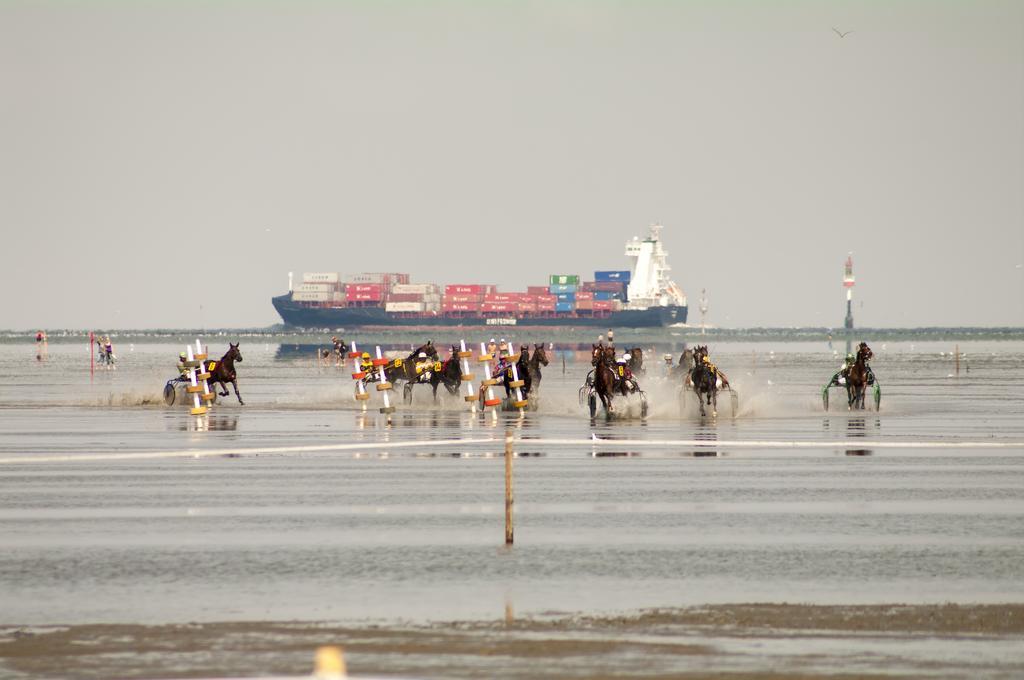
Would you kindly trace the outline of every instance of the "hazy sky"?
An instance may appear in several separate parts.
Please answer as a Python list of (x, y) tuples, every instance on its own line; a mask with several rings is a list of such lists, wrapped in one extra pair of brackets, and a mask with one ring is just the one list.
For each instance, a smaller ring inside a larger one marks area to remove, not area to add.
[(287, 271), (408, 271), (415, 281), (490, 282), (515, 291), (550, 275), (624, 267), (623, 242), (660, 220), (675, 276), (695, 307), (702, 287), (709, 291), (711, 321), (722, 326), (842, 325), (842, 264), (849, 249), (855, 253), (857, 325), (1024, 325), (1024, 2), (727, 2), (0, 2), (0, 219), (5, 257), (0, 273), (0, 328), (258, 326), (279, 322), (269, 298), (287, 290)]

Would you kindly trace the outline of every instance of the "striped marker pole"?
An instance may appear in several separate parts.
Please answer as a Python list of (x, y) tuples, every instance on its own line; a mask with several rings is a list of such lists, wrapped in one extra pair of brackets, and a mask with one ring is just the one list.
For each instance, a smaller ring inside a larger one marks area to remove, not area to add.
[(363, 370), (360, 362), (361, 354), (357, 349), (356, 343), (353, 341), (351, 345), (351, 350), (348, 355), (353, 361), (353, 370), (352, 377), (356, 382), (357, 391), (355, 394), (355, 399), (360, 402), (363, 411), (367, 411), (367, 405), (366, 403), (369, 398), (369, 394), (365, 391), (365, 382), (366, 372)]
[(523, 397), (521, 388), (525, 385), (524, 381), (520, 379), (517, 366), (517, 357), (513, 355), (510, 351), (507, 357), (511, 365), (513, 379), (508, 385), (514, 389), (515, 399), (512, 404), (514, 408), (519, 409), (520, 413), (529, 404)]
[(206, 414), (207, 410), (206, 406), (202, 405), (199, 394), (203, 391), (203, 387), (198, 384), (196, 366), (198, 362), (195, 358), (191, 344), (186, 346), (189, 380), (189, 384), (186, 388), (186, 392), (192, 395), (193, 399), (193, 406), (190, 410), (190, 414), (198, 416)]
[(203, 363), (208, 357), (208, 352), (204, 350), (198, 338), (196, 340), (196, 350), (195, 359), (198, 362), (196, 380), (201, 383), (203, 390), (201, 394), (197, 393), (203, 404), (207, 406), (212, 405), (213, 400), (215, 395), (210, 390), (208, 381), (211, 376), (209, 372), (205, 371), (205, 367)]
[(379, 374), (379, 381), (376, 387), (377, 391), (383, 392), (383, 398), (384, 406), (379, 409), (380, 413), (389, 415), (395, 412), (395, 407), (390, 404), (389, 391), (393, 388), (392, 384), (387, 382), (384, 366), (388, 363), (387, 359), (382, 358), (380, 346), (375, 346), (376, 359), (373, 363), (378, 368)]
[(475, 413), (477, 409), (475, 402), (479, 399), (477, 393), (473, 390), (472, 383), (474, 376), (470, 371), (469, 359), (472, 355), (472, 352), (467, 350), (466, 343), (463, 338), (460, 342), (460, 349), (458, 356), (461, 361), (462, 375), (461, 380), (466, 386), (466, 395), (463, 399), (470, 404), (471, 412)]
[(490, 407), (493, 418), (497, 420), (497, 413), (494, 407), (501, 405), (501, 399), (494, 396), (493, 386), (496, 384), (496, 380), (490, 374), (490, 362), (493, 357), (487, 353), (485, 343), (481, 342), (480, 345), (481, 350), (478, 359), (482, 369), (484, 379), (481, 381), (481, 385), (486, 387), (485, 397), (481, 411), (483, 412), (488, 407)]

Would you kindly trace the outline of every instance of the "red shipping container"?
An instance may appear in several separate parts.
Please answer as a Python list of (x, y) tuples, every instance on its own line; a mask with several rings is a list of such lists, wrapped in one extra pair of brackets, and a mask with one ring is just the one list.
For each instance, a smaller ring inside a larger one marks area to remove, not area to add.
[(575, 298), (577, 302), (582, 301), (590, 301), (594, 300), (594, 292), (578, 291)]
[(510, 302), (500, 303), (490, 303), (484, 302), (481, 307), (481, 312), (489, 312), (506, 313), (516, 311), (517, 303)]
[(591, 281), (581, 283), (578, 292), (581, 291), (592, 292), (596, 290), (595, 286), (595, 282)]
[(536, 296), (537, 295), (549, 295), (549, 286), (527, 286), (527, 294)]
[(374, 293), (381, 294), (383, 291), (383, 284), (351, 283), (346, 285), (346, 292), (363, 293)]
[(592, 307), (594, 311), (612, 311), (613, 307), (613, 301), (609, 300), (594, 300), (592, 303)]
[(346, 300), (350, 302), (357, 301), (370, 301), (379, 302), (381, 301), (381, 297), (380, 293), (366, 293), (350, 291), (346, 291)]
[(458, 303), (450, 302), (444, 302), (442, 305), (442, 311), (447, 312), (478, 312), (480, 309), (480, 303), (476, 302), (462, 302)]
[(489, 302), (493, 303), (512, 302), (518, 302), (529, 296), (523, 293), (493, 293), (491, 294), (484, 295), (483, 300), (485, 303)]
[(576, 305), (576, 309), (584, 311), (590, 311), (594, 310), (594, 300), (579, 300), (577, 297)]
[(444, 302), (459, 303), (479, 303), (483, 296), (479, 295), (464, 295), (466, 294), (459, 295), (455, 294), (451, 295), (446, 295), (442, 297)]
[(450, 284), (445, 286), (445, 295), (455, 294), (478, 295), (491, 294), (496, 292), (496, 286), (492, 285), (476, 284)]
[(594, 291), (617, 292), (625, 291), (626, 285), (623, 281), (605, 281), (603, 282), (594, 282), (592, 290)]
[(557, 295), (546, 294), (534, 296), (534, 301), (540, 304), (549, 304), (554, 305), (557, 301)]
[(518, 305), (518, 311), (522, 313), (535, 313), (538, 311), (538, 307), (536, 303), (532, 303), (520, 302)]

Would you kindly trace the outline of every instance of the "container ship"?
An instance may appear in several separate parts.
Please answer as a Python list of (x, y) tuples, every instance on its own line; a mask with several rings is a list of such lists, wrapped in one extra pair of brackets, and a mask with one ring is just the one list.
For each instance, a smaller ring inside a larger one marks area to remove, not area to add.
[(662, 225), (651, 225), (648, 238), (627, 240), (624, 253), (630, 260), (630, 269), (595, 271), (592, 280), (583, 280), (578, 274), (552, 274), (545, 285), (529, 286), (522, 292), (503, 292), (493, 285), (472, 283), (460, 284), (411, 283), (408, 273), (361, 273), (344, 277), (338, 272), (305, 273), (299, 286), (293, 286), (293, 275), (289, 274), (289, 293), (272, 298), (273, 305), (286, 325), (308, 329), (410, 326), (541, 326), (660, 327), (687, 322), (686, 294), (670, 278), (670, 269), (660, 237)]

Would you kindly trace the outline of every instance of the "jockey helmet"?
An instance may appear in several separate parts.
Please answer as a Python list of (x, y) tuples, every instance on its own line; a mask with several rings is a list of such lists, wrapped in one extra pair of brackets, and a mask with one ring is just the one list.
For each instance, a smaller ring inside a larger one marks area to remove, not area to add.
[(852, 353), (848, 353), (846, 356), (846, 360), (849, 361), (854, 361), (856, 356)]
[(632, 357), (631, 356), (631, 355), (627, 353), (622, 355), (622, 360), (626, 362), (630, 361)]
[(420, 352), (418, 355), (419, 358), (426, 358), (427, 356), (425, 352)]
[(187, 356), (186, 352), (181, 352), (179, 353), (179, 357), (181, 360), (185, 360), (187, 357)]
[(371, 358), (369, 353), (367, 352), (363, 352), (361, 356), (361, 358), (365, 359), (369, 359)]

